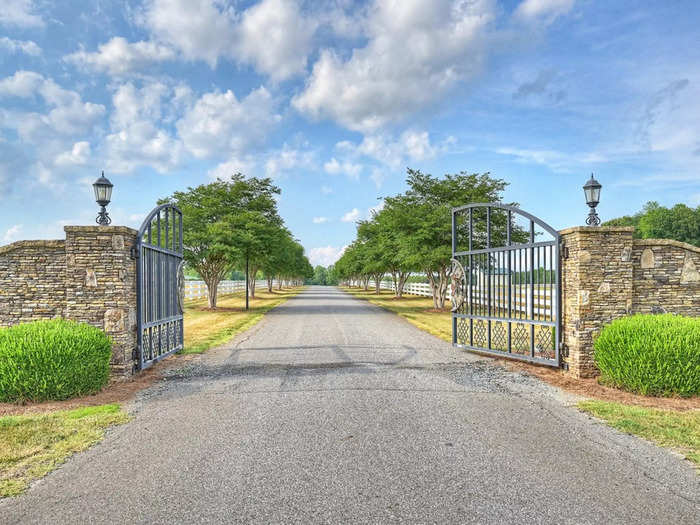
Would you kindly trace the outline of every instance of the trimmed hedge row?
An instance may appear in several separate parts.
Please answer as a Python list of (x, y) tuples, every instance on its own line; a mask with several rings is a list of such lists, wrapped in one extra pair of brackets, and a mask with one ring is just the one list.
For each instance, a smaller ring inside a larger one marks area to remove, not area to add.
[(601, 373), (601, 382), (644, 395), (661, 396), (677, 395), (688, 397), (700, 394), (700, 319), (678, 316), (672, 314), (650, 315), (641, 314), (618, 319), (603, 328), (594, 342), (594, 360)]
[(98, 392), (108, 382), (111, 351), (111, 340), (104, 332), (90, 325), (58, 319), (20, 324), (0, 329), (0, 402), (59, 400)]

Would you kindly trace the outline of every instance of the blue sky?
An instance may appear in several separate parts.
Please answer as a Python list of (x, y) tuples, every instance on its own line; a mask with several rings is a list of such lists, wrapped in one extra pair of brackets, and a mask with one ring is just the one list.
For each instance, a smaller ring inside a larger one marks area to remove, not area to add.
[(110, 213), (115, 223), (137, 227), (156, 200), (178, 190), (236, 172), (273, 177), (282, 190), (280, 212), (314, 263), (330, 264), (354, 237), (354, 221), (366, 217), (382, 197), (403, 191), (406, 166), (435, 174), (487, 171), (511, 183), (505, 197), (559, 228), (582, 224), (587, 213), (581, 188), (592, 171), (604, 187), (599, 212), (603, 219), (636, 212), (646, 202), (700, 204), (700, 3), (572, 0), (377, 0), (372, 2), (279, 0), (248, 2), (209, 0), (86, 1), (4, 0), (0, 15), (0, 244), (31, 238), (61, 238), (64, 224), (92, 224), (96, 212), (91, 185), (102, 169), (115, 185)]

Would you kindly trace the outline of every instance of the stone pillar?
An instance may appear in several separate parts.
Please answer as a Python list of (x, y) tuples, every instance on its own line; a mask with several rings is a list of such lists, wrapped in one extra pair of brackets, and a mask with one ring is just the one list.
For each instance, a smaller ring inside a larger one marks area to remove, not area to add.
[(130, 251), (136, 240), (137, 232), (133, 229), (121, 226), (66, 226), (66, 296), (65, 318), (90, 324), (104, 330), (113, 340), (111, 367), (113, 376), (129, 376), (133, 371), (132, 353), (136, 345), (136, 263), (131, 257)]
[(630, 313), (633, 305), (633, 269), (632, 256), (634, 227), (575, 227), (559, 231), (565, 249), (562, 255), (562, 322), (565, 362), (571, 375), (578, 378), (595, 376), (599, 373), (593, 361), (593, 340), (604, 324)]

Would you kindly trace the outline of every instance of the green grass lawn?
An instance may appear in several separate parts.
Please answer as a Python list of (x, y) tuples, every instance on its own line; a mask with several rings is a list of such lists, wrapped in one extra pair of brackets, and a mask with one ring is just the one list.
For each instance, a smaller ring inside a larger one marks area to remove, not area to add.
[(183, 354), (189, 354), (202, 353), (210, 348), (223, 344), (239, 333), (256, 324), (268, 310), (284, 302), (301, 291), (304, 287), (298, 287), (268, 292), (266, 288), (256, 288), (256, 297), (249, 300), (249, 310), (245, 311), (245, 296), (243, 292), (218, 297), (216, 310), (209, 310), (207, 299), (192, 301), (185, 304), (184, 320), (184, 331), (185, 337)]
[(105, 429), (111, 426), (127, 422), (129, 417), (117, 404), (110, 404), (49, 413), (14, 416), (7, 416), (0, 418), (0, 498), (21, 494), (33, 480), (40, 478), (56, 468), (74, 453), (85, 450), (102, 439)]
[(636, 435), (654, 442), (662, 446), (674, 449), (681, 453), (690, 461), (700, 466), (700, 410), (678, 411), (657, 409), (626, 405), (612, 402), (589, 400), (580, 402), (577, 406), (583, 411), (601, 419), (611, 426), (623, 432)]

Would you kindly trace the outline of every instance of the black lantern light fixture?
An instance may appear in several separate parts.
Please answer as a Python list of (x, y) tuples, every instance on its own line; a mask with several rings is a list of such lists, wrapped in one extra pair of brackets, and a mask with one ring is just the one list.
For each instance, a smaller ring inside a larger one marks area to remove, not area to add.
[(111, 223), (111, 219), (107, 213), (106, 206), (110, 203), (113, 185), (104, 175), (102, 171), (102, 176), (93, 183), (93, 187), (97, 204), (102, 207), (95, 221), (100, 225), (106, 226)]
[(590, 208), (589, 214), (586, 220), (586, 224), (590, 226), (599, 226), (601, 222), (600, 218), (596, 212), (596, 208), (600, 200), (600, 194), (602, 186), (591, 174), (591, 177), (583, 187), (587, 204)]

